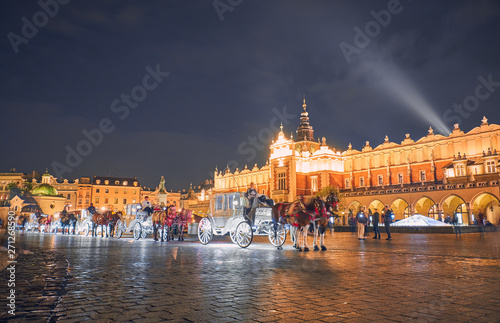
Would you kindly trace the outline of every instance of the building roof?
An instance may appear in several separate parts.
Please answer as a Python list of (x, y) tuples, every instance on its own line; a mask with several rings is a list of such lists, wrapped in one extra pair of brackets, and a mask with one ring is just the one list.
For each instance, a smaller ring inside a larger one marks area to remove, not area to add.
[[(93, 181), (92, 179), (92, 184), (97, 185), (121, 186), (140, 187), (140, 183), (136, 177), (132, 178), (113, 177), (105, 176), (94, 176)], [(134, 185), (134, 183), (135, 182), (138, 184)]]
[(33, 189), (31, 193), (34, 196), (58, 196), (58, 193), (56, 189), (52, 186), (48, 184), (41, 184)]

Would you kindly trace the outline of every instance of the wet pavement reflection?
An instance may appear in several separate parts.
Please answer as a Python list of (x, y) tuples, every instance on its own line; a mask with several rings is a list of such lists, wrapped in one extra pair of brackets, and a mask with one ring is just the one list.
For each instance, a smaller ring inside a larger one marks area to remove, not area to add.
[[(265, 237), (256, 237), (250, 247), (242, 249), (231, 243), (228, 237), (219, 238), (207, 245), (201, 245), (194, 236), (183, 242), (155, 242), (150, 239), (136, 241), (131, 238), (113, 239), (31, 233), (19, 237), (20, 244), (34, 253), (18, 257), (18, 305), (17, 320), (38, 319), (53, 321), (111, 320), (122, 321), (155, 321), (166, 320), (204, 322), (209, 321), (284, 321), (288, 322), (308, 320), (321, 321), (423, 321), (452, 320), (488, 322), (500, 320), (500, 285), (498, 277), (500, 272), (500, 234), (493, 232), (483, 238), (477, 234), (466, 234), (457, 239), (454, 235), (424, 234), (393, 234), (393, 241), (368, 239), (361, 241), (349, 233), (328, 233), (326, 239), (327, 252), (301, 252), (294, 251), (288, 241), (281, 252), (272, 247)], [(7, 274), (5, 270), (1, 272), (5, 280)], [(1, 319), (9, 318), (3, 312)]]

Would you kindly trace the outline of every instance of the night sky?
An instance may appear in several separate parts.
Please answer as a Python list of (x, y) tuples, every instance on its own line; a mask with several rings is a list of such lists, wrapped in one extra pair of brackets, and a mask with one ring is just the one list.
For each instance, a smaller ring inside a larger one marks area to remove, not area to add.
[[(465, 132), (479, 125), (484, 114), (493, 123), (500, 124), (500, 1), (494, 1), (336, 1), (252, 1), (248, 0), (192, 1), (92, 1), (74, 0), (68, 3), (45, 0), (51, 18), (36, 1), (5, 0), (0, 2), (1, 59), (0, 98), (0, 173), (14, 167), (21, 172), (48, 171), (55, 176), (72, 179), (84, 176), (138, 177), (142, 185), (155, 187), (164, 174), (168, 189), (178, 190), (210, 177), (215, 167), (263, 165), (269, 156), (270, 131), (276, 132), (281, 116), (287, 136), (298, 127), (304, 93), (316, 138), (326, 136), (328, 144), (343, 152), (350, 143), (360, 151), (367, 139), (374, 148), (388, 135), (391, 141), (400, 143), (408, 132), (415, 141), (426, 135), (430, 125), (438, 133), (447, 134), (457, 121)], [(68, 150), (87, 155), (67, 160)], [(453, 111), (454, 104), (468, 106)], [(94, 142), (86, 141), (85, 130)]]

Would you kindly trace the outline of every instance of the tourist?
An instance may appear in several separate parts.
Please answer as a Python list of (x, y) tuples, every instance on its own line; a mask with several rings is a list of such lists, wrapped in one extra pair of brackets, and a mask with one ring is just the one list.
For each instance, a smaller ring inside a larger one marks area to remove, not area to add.
[(484, 215), (480, 209), (477, 216), (477, 218), (479, 229), (479, 231), (483, 237), (484, 235)]
[(373, 228), (375, 235), (373, 238), (374, 239), (380, 239), (380, 229), (379, 227), (380, 215), (376, 209), (375, 212), (372, 217)]
[(364, 234), (365, 228), (365, 226), (367, 222), (367, 217), (364, 213), (364, 207), (359, 207), (359, 210), (356, 216), (358, 232), (358, 239), (360, 240), (364, 240), (365, 238)]
[(145, 211), (146, 212), (149, 217), (153, 212), (152, 206), (149, 200), (149, 197), (147, 196), (145, 196), (143, 203), (142, 201), (142, 205), (143, 211)]
[(454, 213), (454, 216), (452, 222), (456, 236), (460, 236), (461, 238), (461, 228), (458, 219), (458, 214), (456, 213)]
[(386, 240), (392, 240), (391, 234), (390, 231), (390, 225), (392, 221), (392, 212), (388, 207), (387, 204), (384, 208), (383, 214), (385, 226), (385, 228), (388, 238), (387, 236)]

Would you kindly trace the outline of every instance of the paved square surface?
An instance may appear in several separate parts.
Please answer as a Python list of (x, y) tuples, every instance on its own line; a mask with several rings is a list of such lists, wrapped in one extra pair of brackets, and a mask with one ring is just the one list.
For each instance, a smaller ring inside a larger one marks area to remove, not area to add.
[(257, 237), (249, 248), (242, 249), (231, 243), (228, 237), (219, 238), (207, 245), (201, 245), (194, 236), (183, 242), (156, 243), (150, 238), (138, 241), (128, 238), (117, 239), (30, 233), (18, 237), (16, 245), (34, 253), (18, 255), (16, 270), (16, 317), (8, 315), (6, 306), (8, 270), (0, 272), (4, 292), (0, 320), (24, 321), (28, 320), (80, 322), (84, 320), (149, 322), (169, 320), (180, 322), (282, 321), (291, 322), (308, 320), (325, 322), (350, 321), (360, 322), (377, 321), (460, 321), (491, 322), (500, 321), (500, 233), (492, 232), (482, 237), (478, 234), (467, 234), (458, 239), (454, 235), (408, 234), (393, 234), (393, 241), (367, 239), (361, 242), (349, 233), (327, 233), (326, 242), (329, 251), (303, 253), (293, 250), (288, 241), (282, 251), (274, 249), (264, 237)]

